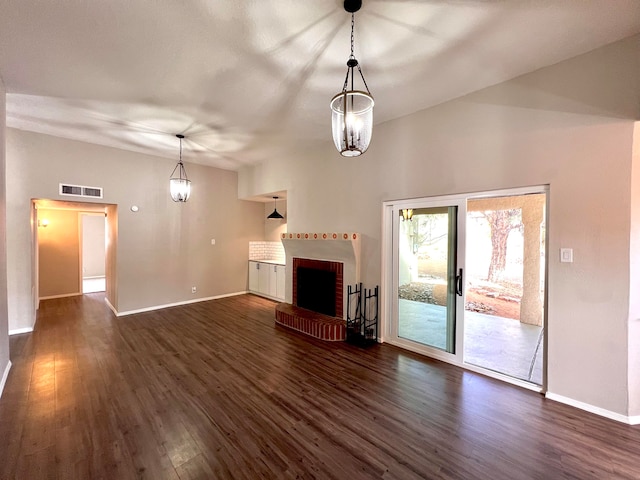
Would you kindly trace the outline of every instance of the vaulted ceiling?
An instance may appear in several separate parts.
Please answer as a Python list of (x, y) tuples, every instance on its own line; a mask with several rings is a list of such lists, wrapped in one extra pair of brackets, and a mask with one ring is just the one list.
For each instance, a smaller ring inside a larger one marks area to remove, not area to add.
[[(0, 17), (0, 72), (7, 90), (7, 125), (11, 127), (171, 158), (178, 156), (176, 133), (186, 134), (184, 160), (233, 170), (268, 158), (269, 146), (283, 142), (299, 142), (310, 147), (316, 142), (331, 141), (329, 100), (342, 88), (349, 53), (350, 19), (339, 0), (192, 0), (181, 2), (170, 0), (3, 0)], [(363, 8), (356, 14), (355, 52), (376, 102), (375, 123), (383, 122), (460, 96), (577, 55), (640, 32), (640, 0), (363, 0)]]

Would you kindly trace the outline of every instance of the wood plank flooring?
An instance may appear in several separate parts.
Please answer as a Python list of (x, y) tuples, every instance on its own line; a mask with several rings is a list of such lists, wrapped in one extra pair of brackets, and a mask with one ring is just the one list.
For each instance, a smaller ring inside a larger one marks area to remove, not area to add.
[(43, 301), (34, 333), (11, 337), (12, 368), (0, 404), (0, 479), (299, 479), (640, 479), (640, 430), (546, 400), (537, 394), (385, 345), (362, 349), (343, 343), (325, 343), (274, 325), (274, 303), (251, 294), (119, 318), (115, 318), (104, 304), (103, 293)]

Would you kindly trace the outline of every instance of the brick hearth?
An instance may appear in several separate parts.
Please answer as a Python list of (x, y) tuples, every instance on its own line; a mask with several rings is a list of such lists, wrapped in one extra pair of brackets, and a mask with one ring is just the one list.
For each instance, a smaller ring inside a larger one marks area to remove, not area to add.
[(279, 303), (276, 307), (276, 323), (281, 325), (325, 341), (344, 341), (346, 338), (346, 323), (344, 319), (329, 316), (308, 310), (286, 303)]

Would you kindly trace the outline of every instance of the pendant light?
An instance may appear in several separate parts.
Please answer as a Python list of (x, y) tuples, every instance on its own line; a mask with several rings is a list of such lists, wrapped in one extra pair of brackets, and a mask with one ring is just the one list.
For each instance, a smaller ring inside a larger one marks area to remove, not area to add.
[[(189, 199), (191, 191), (191, 183), (187, 176), (182, 160), (182, 142), (184, 135), (178, 134), (175, 136), (179, 139), (180, 145), (180, 155), (178, 163), (171, 174), (170, 183), (170, 191), (171, 197), (174, 202), (185, 202)], [(180, 172), (178, 176), (174, 176), (176, 171)]]
[[(347, 64), (348, 68), (342, 91), (333, 97), (330, 104), (332, 112), (332, 131), (334, 143), (337, 149), (343, 156), (350, 157), (359, 156), (367, 150), (372, 134), (374, 101), (371, 95), (358, 62), (354, 55), (354, 13), (359, 10), (362, 4), (362, 0), (344, 0), (344, 9), (351, 14), (351, 52)], [(354, 86), (354, 70), (357, 66), (365, 90), (356, 90)]]
[(279, 197), (277, 196), (272, 197), (274, 200), (274, 211), (266, 218), (271, 219), (281, 219), (285, 218), (277, 211), (277, 200)]

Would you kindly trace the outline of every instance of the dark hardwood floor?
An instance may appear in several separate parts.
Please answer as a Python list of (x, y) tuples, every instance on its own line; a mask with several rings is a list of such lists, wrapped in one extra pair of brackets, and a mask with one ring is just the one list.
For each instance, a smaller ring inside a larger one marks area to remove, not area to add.
[(217, 478), (418, 479), (589, 479), (640, 478), (640, 430), (546, 400), (542, 396), (383, 344), (365, 350), (343, 343), (326, 343), (274, 326), (274, 303), (250, 294), (115, 319), (106, 306), (102, 294), (43, 301), (34, 333), (11, 337), (12, 368), (0, 405), (0, 479), (213, 479)]

